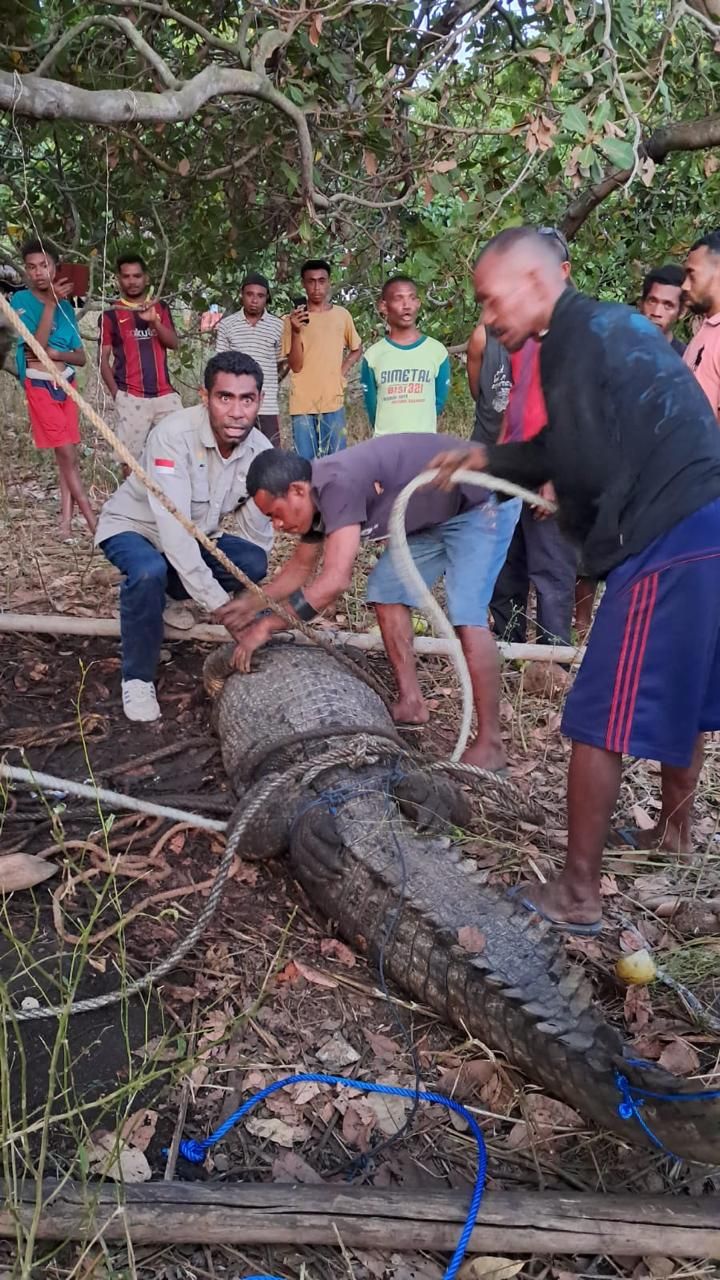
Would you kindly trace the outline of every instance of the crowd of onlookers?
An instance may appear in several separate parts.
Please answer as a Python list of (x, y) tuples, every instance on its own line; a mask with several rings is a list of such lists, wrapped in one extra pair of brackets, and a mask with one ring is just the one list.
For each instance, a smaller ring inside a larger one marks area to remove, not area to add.
[[(221, 316), (213, 328), (216, 354), (237, 353), (254, 361), (263, 374), (255, 422), (270, 447), (281, 445), (279, 386), (289, 376), (289, 410), (293, 449), (307, 461), (340, 453), (346, 446), (345, 389), (349, 371), (358, 363), (370, 435), (435, 433), (451, 387), (448, 349), (417, 327), (421, 300), (413, 279), (400, 273), (385, 280), (377, 305), (387, 332), (364, 351), (350, 311), (332, 300), (332, 269), (325, 259), (310, 259), (299, 270), (303, 290), (285, 317), (273, 313), (270, 283), (260, 272), (248, 271), (241, 286), (238, 310)], [(126, 253), (117, 260), (117, 298), (101, 315), (99, 330), (100, 374), (114, 405), (116, 434), (135, 459), (144, 457), (152, 433), (171, 416), (181, 435), (183, 422), (203, 419), (207, 406), (184, 410), (168, 369), (168, 355), (179, 343), (168, 302), (154, 296), (146, 265), (139, 253)], [(526, 641), (529, 591), (535, 589), (537, 641), (571, 644), (573, 620), (581, 637), (589, 628), (596, 587), (553, 516), (513, 500), (498, 506), (502, 563), (489, 606), (495, 633), (508, 641)], [(665, 265), (646, 275), (638, 307), (694, 372), (717, 413), (720, 400), (720, 234), (705, 237), (690, 252), (684, 265)], [(528, 442), (541, 431), (547, 418), (540, 377), (541, 342), (533, 337), (511, 353), (481, 321), (470, 336), (467, 348), (467, 377), (475, 408), (472, 438), (482, 444)], [(28, 348), (19, 343), (17, 361), (36, 447), (54, 449), (59, 472), (62, 538), (72, 538), (71, 519), (76, 506), (94, 532), (97, 521), (82, 485), (74, 449), (80, 439), (77, 407)], [(69, 381), (86, 358), (70, 297), (72, 289), (50, 248), (36, 240), (24, 245), (23, 258), (28, 287), (13, 294), (12, 305)], [(188, 514), (196, 518), (213, 467), (205, 462), (197, 475), (186, 476)], [(570, 250), (564, 236), (555, 228), (539, 228), (570, 281)], [(686, 349), (673, 333), (687, 309), (705, 317)], [(174, 456), (150, 460), (156, 476), (178, 488), (179, 460)], [(267, 551), (268, 532), (249, 508), (243, 513), (255, 546)], [(166, 542), (141, 530), (163, 559), (162, 577), (168, 561)], [(207, 608), (218, 609), (228, 596), (213, 589), (205, 592)], [(114, 502), (126, 503), (122, 490), (105, 508), (100, 523), (105, 528)], [(184, 605), (165, 616), (192, 622), (192, 615)], [(236, 487), (228, 483), (219, 504), (224, 511)], [(176, 532), (168, 526), (164, 538), (174, 545)], [(113, 561), (126, 573), (127, 560), (121, 555)], [(126, 518), (114, 532), (128, 533)], [(546, 485), (543, 496), (553, 498), (552, 485)], [(147, 501), (138, 488), (135, 505)], [(177, 567), (170, 556), (171, 581)], [(157, 512), (147, 518), (154, 529)]]

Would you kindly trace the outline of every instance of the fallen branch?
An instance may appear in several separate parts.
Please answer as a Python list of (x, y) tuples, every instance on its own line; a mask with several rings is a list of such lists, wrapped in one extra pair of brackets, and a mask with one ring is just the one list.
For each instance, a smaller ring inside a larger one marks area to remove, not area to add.
[[(327, 1186), (238, 1185), (158, 1182), (139, 1187), (79, 1186), (48, 1181), (43, 1184), (43, 1205), (37, 1232), (38, 1239), (83, 1241), (96, 1232), (107, 1240), (130, 1240), (134, 1243), (253, 1245), (342, 1245), (352, 1248), (449, 1251), (454, 1248), (467, 1212), (469, 1192), (412, 1192)], [(490, 1192), (482, 1203), (469, 1244), (470, 1251), (521, 1254), (589, 1254), (616, 1257), (658, 1254), (675, 1258), (720, 1259), (720, 1216), (717, 1195), (697, 1198), (554, 1193)], [(27, 1226), (33, 1217), (35, 1193), (31, 1186), (18, 1197), (14, 1188), (6, 1187), (0, 1212), (0, 1237), (15, 1238), (18, 1221)]]
[[(90, 618), (55, 615), (0, 613), (0, 632), (13, 633), (17, 632), (69, 636), (119, 637), (120, 633), (119, 619), (110, 618)], [(509, 660), (527, 660), (568, 664), (581, 660), (585, 651), (583, 647), (559, 646), (536, 644), (507, 644), (499, 641), (498, 648), (503, 657)], [(166, 626), (165, 633), (167, 640), (193, 640), (203, 642), (228, 643), (230, 638), (225, 628), (221, 625), (200, 623), (188, 630), (180, 630)], [(326, 641), (340, 647), (345, 645), (368, 652), (381, 651), (383, 646), (381, 636), (368, 633), (329, 630), (321, 633)], [(422, 655), (447, 656), (451, 655), (451, 647), (446, 639), (420, 636), (414, 639), (415, 652)], [(302, 641), (302, 635), (294, 632), (281, 632), (272, 637), (274, 641)]]

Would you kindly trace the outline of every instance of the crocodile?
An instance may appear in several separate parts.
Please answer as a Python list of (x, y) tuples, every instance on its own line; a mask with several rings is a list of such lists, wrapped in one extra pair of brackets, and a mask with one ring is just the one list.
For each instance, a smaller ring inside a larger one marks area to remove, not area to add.
[[(231, 673), (232, 645), (219, 648), (205, 661), (204, 683), (213, 700), (212, 724), (219, 737), (224, 766), (242, 813), (258, 787), (283, 779), (239, 844), (240, 856), (259, 859), (287, 854), (292, 873), (311, 901), (350, 945), (367, 954), (392, 982), (454, 1026), (501, 1053), (531, 1080), (596, 1124), (644, 1145), (652, 1140), (619, 1093), (618, 1075), (637, 1089), (679, 1096), (671, 1101), (643, 1098), (640, 1115), (660, 1144), (680, 1158), (712, 1164), (720, 1164), (720, 1098), (697, 1098), (698, 1086), (636, 1059), (618, 1029), (607, 1021), (583, 968), (569, 958), (561, 934), (484, 880), (484, 873), (447, 838), (448, 824), (467, 822), (468, 801), (459, 787), (417, 768), (404, 753), (388, 711), (380, 696), (345, 665), (310, 644), (270, 645), (256, 656), (250, 674)], [(290, 767), (306, 760), (309, 769), (334, 746), (372, 740), (377, 748), (355, 762), (332, 764), (312, 780), (284, 779)]]

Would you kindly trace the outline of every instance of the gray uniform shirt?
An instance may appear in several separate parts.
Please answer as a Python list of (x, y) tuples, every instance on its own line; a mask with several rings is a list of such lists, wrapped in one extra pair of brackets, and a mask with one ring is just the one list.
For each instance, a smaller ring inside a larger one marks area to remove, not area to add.
[[(257, 428), (225, 459), (219, 452), (204, 404), (168, 415), (149, 434), (140, 464), (178, 509), (210, 537), (219, 532), (221, 519), (240, 505), (233, 532), (270, 553), (273, 539), (272, 524), (247, 497), (246, 476), (255, 455), (273, 446)], [(230, 599), (202, 559), (199, 544), (143, 485), (133, 474), (103, 506), (96, 531), (96, 545), (119, 533), (132, 532), (143, 536), (169, 559), (191, 598), (212, 612)]]

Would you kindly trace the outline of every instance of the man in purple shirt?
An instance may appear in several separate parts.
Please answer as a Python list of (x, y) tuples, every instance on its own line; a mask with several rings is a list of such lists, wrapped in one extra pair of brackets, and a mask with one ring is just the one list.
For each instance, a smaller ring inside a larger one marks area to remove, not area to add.
[[(350, 586), (356, 558), (363, 540), (382, 542), (388, 537), (388, 521), (395, 498), (409, 481), (424, 470), (438, 449), (435, 433), (392, 433), (311, 462), (281, 450), (267, 451), (267, 459), (256, 457), (247, 474), (247, 491), (278, 531), (299, 536), (298, 547), (267, 588), (269, 594), (306, 622), (327, 608)], [(449, 617), (457, 631), (471, 675), (478, 726), (477, 736), (464, 755), (465, 761), (494, 771), (504, 767), (505, 757), (499, 726), (499, 660), (496, 646), (488, 628), (488, 603), (506, 549), (516, 512), (479, 487), (462, 485), (448, 494), (429, 487), (418, 490), (409, 501), (406, 520), (409, 548), (416, 566), (429, 588), (444, 575)], [(430, 717), (416, 675), (411, 609), (419, 603), (397, 572), (389, 553), (382, 554), (368, 577), (367, 598), (375, 607), (387, 654), (395, 675), (399, 696), (391, 711), (397, 723), (424, 724)], [(238, 626), (249, 624), (237, 643), (235, 667), (248, 671), (253, 652), (285, 623), (274, 614), (254, 619), (256, 604), (233, 600), (217, 617), (236, 634)], [(447, 449), (461, 449), (466, 443), (453, 437), (442, 437)], [(322, 554), (322, 569), (315, 575)]]

